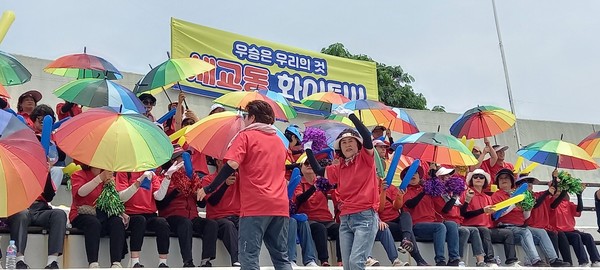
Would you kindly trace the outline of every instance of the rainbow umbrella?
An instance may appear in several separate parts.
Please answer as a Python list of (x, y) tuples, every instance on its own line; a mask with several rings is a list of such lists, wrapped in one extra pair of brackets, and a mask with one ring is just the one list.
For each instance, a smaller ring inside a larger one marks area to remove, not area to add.
[(54, 135), (55, 140), (60, 148), (72, 158), (88, 165), (107, 170), (123, 172), (137, 172), (157, 168), (171, 159), (173, 148), (169, 139), (163, 131), (145, 117), (139, 114), (129, 113), (121, 113), (110, 107), (94, 108), (76, 116), (62, 125)]
[(333, 143), (336, 139), (339, 134), (345, 129), (350, 128), (354, 128), (351, 122), (349, 126), (348, 124), (333, 120), (315, 120), (309, 121), (304, 123), (306, 128), (310, 127), (322, 129), (325, 133), (326, 138), (327, 140), (327, 144), (331, 147)]
[(19, 85), (23, 84), (27, 82), (31, 79), (31, 73), (15, 58), (7, 53), (0, 51), (0, 83), (4, 86), (8, 86)]
[(0, 84), (0, 97), (2, 97), (11, 98), (9, 94), (4, 86)]
[(413, 134), (419, 132), (419, 130), (416, 124), (412, 118), (403, 110), (398, 108), (392, 108), (392, 111), (396, 113), (396, 118), (386, 123), (381, 123), (378, 125), (384, 126), (393, 131), (405, 134)]
[(128, 89), (121, 85), (106, 79), (99, 79), (87, 78), (72, 81), (60, 87), (53, 92), (56, 96), (67, 101), (89, 107), (99, 107), (108, 106), (118, 110), (124, 111), (129, 110), (138, 113), (146, 112), (144, 106), (136, 95)]
[(261, 100), (267, 102), (272, 108), (274, 112), (276, 120), (287, 122), (289, 119), (295, 117), (292, 115), (287, 115), (282, 105), (267, 96), (263, 95), (256, 91), (236, 91), (225, 94), (218, 98), (214, 100), (214, 102), (231, 108), (238, 109), (244, 109), (249, 102), (256, 100)]
[(114, 80), (123, 78), (123, 75), (109, 62), (101, 57), (89, 54), (86, 53), (86, 49), (84, 47), (84, 53), (80, 54), (73, 54), (60, 57), (49, 64), (43, 70), (48, 73), (60, 76), (80, 79), (87, 78), (96, 78)]
[(297, 112), (287, 98), (282, 94), (277, 92), (265, 90), (258, 90), (258, 94), (259, 93), (273, 100), (283, 109), (286, 116), (288, 116), (288, 119), (295, 118), (297, 117)]
[(391, 146), (394, 150), (399, 145), (403, 145), (403, 155), (424, 161), (456, 166), (468, 166), (477, 164), (478, 160), (473, 155), (464, 144), (454, 137), (444, 134), (433, 132), (421, 132), (414, 134), (405, 136)]
[[(380, 102), (371, 100), (354, 100), (340, 105), (347, 109), (356, 111), (355, 113), (363, 123), (367, 126), (372, 126), (377, 125), (380, 123), (384, 123), (389, 122), (397, 118), (397, 114), (391, 108), (384, 104)], [(332, 115), (327, 119), (332, 119), (340, 121), (345, 122), (344, 118), (337, 115)]]
[(308, 96), (301, 101), (302, 104), (308, 107), (318, 110), (327, 112), (331, 112), (333, 106), (338, 105), (349, 102), (351, 100), (346, 97), (340, 94), (333, 92), (319, 92), (321, 93), (316, 93)]
[(594, 132), (582, 140), (578, 145), (580, 147), (585, 150), (588, 154), (594, 158), (596, 158), (600, 157), (600, 147), (598, 147), (600, 142), (600, 132)]
[(488, 137), (502, 133), (512, 127), (515, 123), (516, 119), (514, 115), (510, 112), (501, 108), (493, 106), (478, 106), (467, 111), (454, 122), (450, 129), (450, 133), (459, 139), (464, 136), (468, 139), (476, 139)]
[(561, 140), (543, 140), (528, 145), (517, 151), (517, 154), (533, 162), (551, 166), (557, 168), (581, 170), (593, 170), (599, 168), (598, 164), (593, 159), (587, 152), (578, 146)]
[(215, 68), (215, 66), (202, 60), (195, 58), (179, 58), (177, 59), (170, 59), (155, 67), (142, 78), (136, 85), (133, 92), (137, 94), (154, 90), (159, 89), (164, 86), (167, 86), (197, 75), (211, 70)]
[(31, 129), (10, 113), (0, 110), (0, 217), (6, 217), (28, 208), (38, 197), (42, 192), (45, 185), (48, 174), (48, 164), (46, 160), (45, 152), (37, 138)]

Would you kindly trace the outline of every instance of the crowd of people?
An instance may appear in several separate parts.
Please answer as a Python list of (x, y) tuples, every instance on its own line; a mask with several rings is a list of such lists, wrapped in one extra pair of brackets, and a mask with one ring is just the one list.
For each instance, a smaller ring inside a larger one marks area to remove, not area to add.
[[(216, 256), (217, 239), (221, 240), (228, 251), (231, 265), (247, 269), (258, 269), (261, 246), (265, 244), (275, 268), (288, 270), (297, 265), (330, 267), (328, 240), (335, 240), (335, 261), (345, 269), (361, 269), (381, 264), (371, 253), (375, 240), (382, 244), (392, 266), (408, 266), (399, 257), (399, 253), (408, 253), (419, 266), (458, 266), (466, 260), (465, 248), (470, 244), (476, 267), (496, 267), (500, 264), (515, 267), (523, 265), (541, 267), (600, 266), (600, 258), (592, 235), (575, 229), (575, 217), (581, 215), (583, 208), (581, 193), (576, 194), (578, 204), (570, 202), (568, 192), (550, 184), (546, 190), (534, 193), (535, 205), (529, 211), (513, 204), (496, 217), (494, 204), (506, 200), (521, 183), (539, 184), (539, 180), (531, 176), (515, 174), (513, 165), (505, 160), (506, 146), (493, 145), (485, 138), (483, 148), (474, 147), (472, 152), (480, 163), (469, 167), (456, 167), (445, 164), (424, 164), (417, 169), (404, 191), (397, 187), (408, 172), (408, 167), (403, 169), (389, 185), (377, 175), (376, 160), (380, 159), (390, 167), (393, 140), (391, 132), (381, 125), (370, 130), (349, 110), (339, 107), (331, 113), (348, 117), (356, 128), (342, 131), (333, 143), (334, 154), (313, 151), (312, 141), (305, 141), (299, 126), (291, 125), (284, 131), (290, 147), (279, 143), (273, 110), (267, 102), (253, 101), (240, 111), (246, 126), (233, 138), (223, 159), (208, 156), (188, 146), (175, 144), (172, 159), (155, 170), (143, 172), (115, 172), (99, 169), (77, 161), (83, 169), (71, 174), (72, 205), (68, 214), (49, 205), (56, 193), (52, 178), (63, 177), (49, 172), (43, 193), (30, 207), (5, 219), (18, 248), (17, 269), (29, 268), (24, 259), (28, 226), (42, 226), (49, 230), (47, 269), (59, 269), (58, 259), (62, 254), (67, 221), (84, 234), (87, 259), (90, 268), (99, 268), (98, 257), (101, 237), (109, 237), (111, 268), (122, 268), (121, 261), (129, 256), (129, 268), (145, 267), (140, 260), (145, 233), (149, 230), (155, 234), (159, 269), (166, 266), (171, 234), (178, 238), (183, 267), (210, 267)], [(40, 102), (43, 94), (32, 89), (18, 98), (17, 113), (36, 134), (41, 134), (44, 115), (58, 120), (82, 114), (82, 106), (68, 102), (57, 104), (56, 111)], [(183, 106), (185, 95), (181, 92), (177, 101), (168, 105), (168, 110), (176, 108), (176, 115), (160, 126), (167, 136), (200, 120), (196, 114)], [(107, 183), (113, 183), (126, 212), (112, 216), (94, 206)], [(433, 179), (440, 182), (457, 181), (464, 187), (461, 192), (432, 192), (425, 181)], [(151, 121), (155, 121), (152, 111), (157, 99), (149, 94), (141, 94), (140, 98), (146, 109), (145, 115)], [(433, 241), (435, 257), (425, 259), (421, 254), (416, 241)], [(192, 239), (195, 233), (202, 238), (202, 255), (199, 264), (193, 261)], [(291, 195), (287, 193), (290, 170), (300, 169), (302, 179)], [(194, 174), (186, 174), (182, 155), (187, 152), (191, 155)], [(502, 243), (506, 261), (499, 262), (493, 243)], [(214, 104), (208, 115), (226, 111), (221, 105)], [(57, 166), (64, 166), (67, 156), (59, 150)], [(525, 258), (516, 258), (515, 245), (523, 247)], [(0, 98), (0, 109), (8, 109), (9, 103)], [(302, 260), (296, 254), (297, 242), (302, 248)], [(206, 217), (200, 216), (198, 208), (205, 208)], [(577, 258), (575, 262), (571, 256), (571, 246)], [(149, 179), (149, 187), (142, 186), (145, 179)], [(330, 209), (328, 200), (333, 201), (334, 209)], [(129, 244), (125, 239), (129, 231)]]

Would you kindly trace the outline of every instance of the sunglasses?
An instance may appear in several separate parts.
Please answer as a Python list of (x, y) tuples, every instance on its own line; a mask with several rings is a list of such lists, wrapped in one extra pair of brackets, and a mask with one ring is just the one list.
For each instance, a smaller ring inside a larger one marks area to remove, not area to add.
[(471, 178), (476, 179), (485, 179), (485, 176), (481, 174), (476, 174)]
[(144, 105), (148, 105), (155, 106), (156, 102), (151, 101), (153, 100), (145, 99), (147, 100), (143, 100), (142, 102)]

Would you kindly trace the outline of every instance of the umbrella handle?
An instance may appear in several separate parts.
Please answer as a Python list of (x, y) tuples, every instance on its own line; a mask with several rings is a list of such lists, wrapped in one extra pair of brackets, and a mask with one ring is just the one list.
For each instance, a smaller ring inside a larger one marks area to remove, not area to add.
[[(188, 104), (187, 103), (185, 99), (183, 101), (187, 111), (188, 110), (189, 110)], [(177, 82), (177, 85), (180, 91), (182, 92), (182, 90), (181, 86), (179, 82)]]

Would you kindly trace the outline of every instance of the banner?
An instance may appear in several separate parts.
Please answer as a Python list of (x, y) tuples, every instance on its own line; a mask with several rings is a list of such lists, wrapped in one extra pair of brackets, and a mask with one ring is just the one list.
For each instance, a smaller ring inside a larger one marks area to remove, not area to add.
[(314, 114), (323, 114), (299, 104), (300, 100), (312, 94), (320, 92), (334, 92), (342, 94), (351, 99), (367, 99), (378, 100), (377, 77), (375, 63), (341, 58), (244, 36), (207, 27), (172, 18), (171, 23), (171, 49), (173, 58), (193, 57), (201, 59), (217, 66), (214, 70), (188, 79), (182, 83), (182, 90), (189, 93), (215, 98), (231, 91), (269, 90), (281, 93), (294, 103), (299, 112)]

